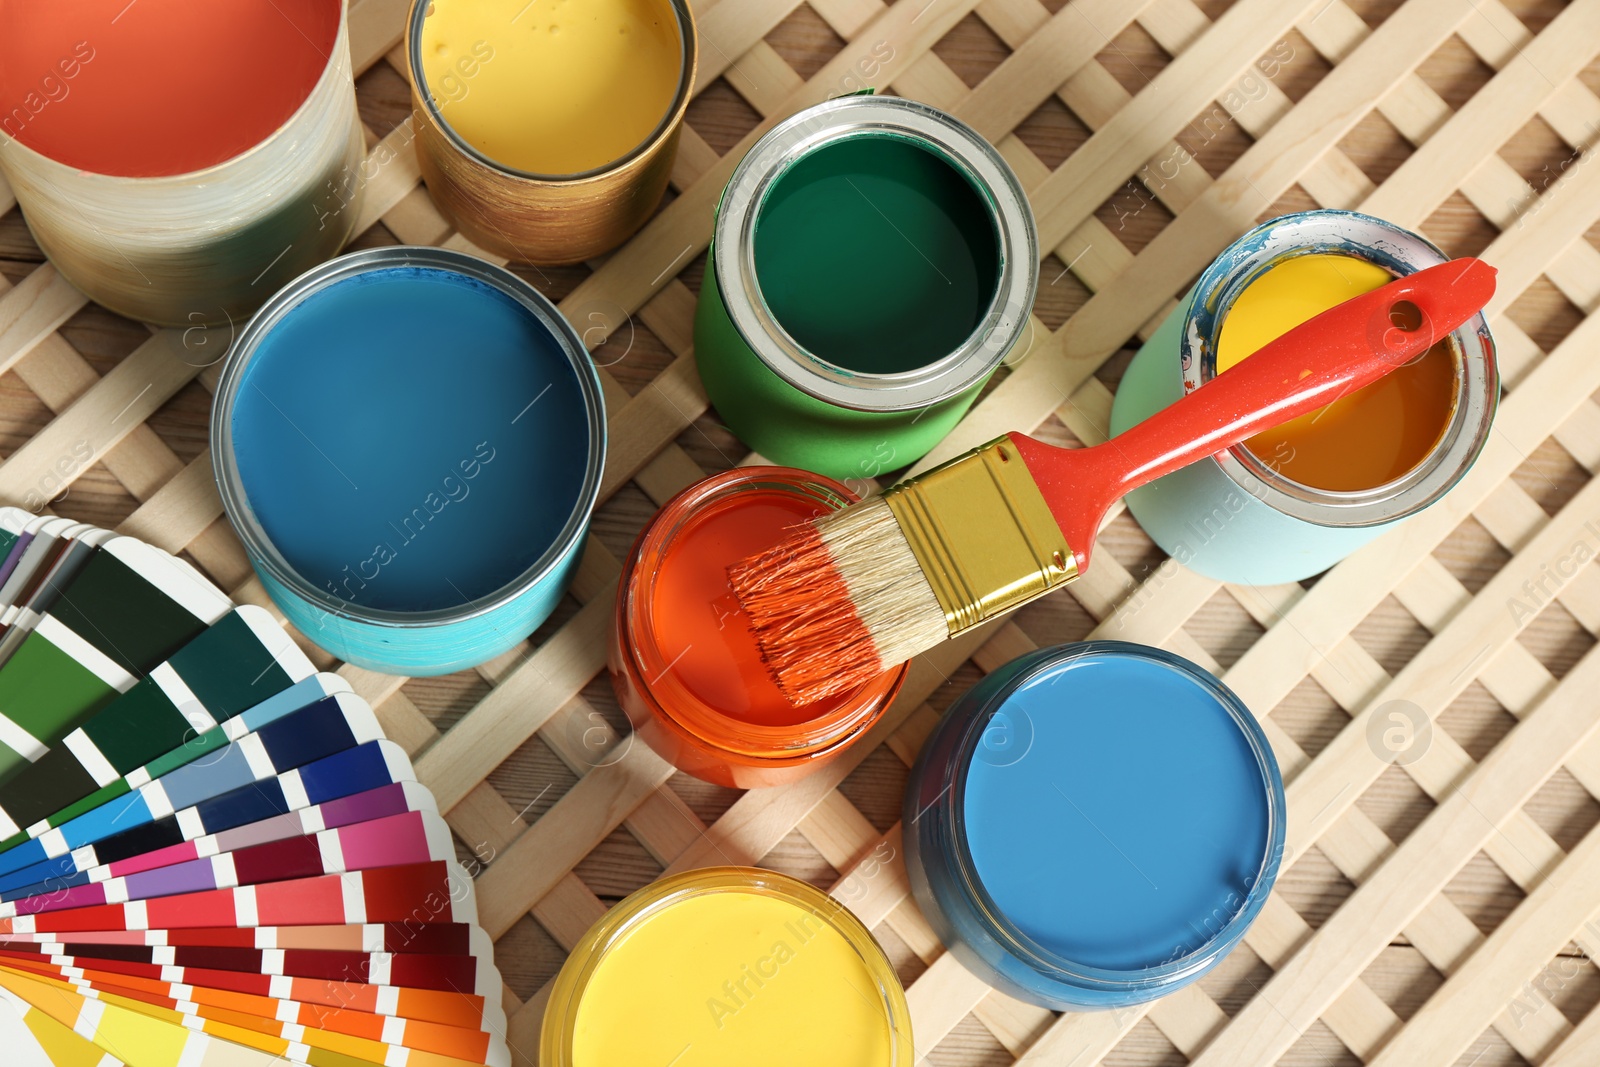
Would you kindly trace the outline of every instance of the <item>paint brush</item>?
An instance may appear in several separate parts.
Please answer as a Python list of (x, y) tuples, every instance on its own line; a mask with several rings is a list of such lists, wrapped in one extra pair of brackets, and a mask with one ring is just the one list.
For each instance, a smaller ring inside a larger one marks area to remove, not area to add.
[(821, 516), (772, 549), (728, 567), (729, 580), (780, 690), (797, 706), (845, 691), (931, 647), (1070, 581), (1086, 570), (1095, 535), (1111, 505), (1130, 490), (1337, 400), (1421, 355), (1483, 308), (1494, 292), (1495, 269), (1469, 257), (1425, 269), (1332, 308), (1278, 338), (1192, 393), (1111, 440), (1089, 448), (1063, 449), (1013, 432), (851, 507)]

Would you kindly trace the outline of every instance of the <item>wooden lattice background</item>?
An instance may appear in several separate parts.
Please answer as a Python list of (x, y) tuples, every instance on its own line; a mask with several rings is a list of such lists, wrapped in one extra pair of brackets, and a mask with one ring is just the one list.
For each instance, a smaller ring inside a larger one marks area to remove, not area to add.
[[(832, 888), (878, 935), (908, 988), (919, 1055), (931, 1064), (1425, 1064), (1600, 1064), (1600, 802), (1599, 571), (1582, 563), (1600, 549), (1600, 289), (1599, 0), (1072, 0), (700, 0), (701, 71), (666, 206), (635, 240), (605, 261), (563, 270), (516, 268), (555, 300), (599, 348), (613, 434), (602, 500), (579, 578), (559, 613), (528, 644), (472, 673), (421, 681), (341, 668), (416, 762), (468, 853), (489, 858), (477, 880), (483, 923), (496, 938), (513, 1050), (531, 1063), (548, 985), (568, 947), (609, 904), (664, 872), (714, 863), (761, 863)], [(1224, 587), (1164, 561), (1125, 514), (1107, 524), (1093, 571), (1067, 591), (918, 662), (900, 702), (852, 756), (793, 788), (738, 795), (681, 776), (626, 733), (602, 667), (619, 559), (653, 508), (700, 475), (751, 459), (707, 408), (691, 356), (691, 319), (716, 197), (739, 155), (770, 124), (806, 105), (867, 83), (949, 109), (999, 145), (1033, 197), (1046, 258), (1031, 345), (938, 453), (943, 457), (1015, 428), (1063, 441), (1102, 439), (1112, 390), (1127, 357), (1216, 251), (1259, 218), (1315, 206), (1359, 208), (1421, 230), (1453, 254), (1483, 254), (1502, 271), (1492, 317), (1508, 391), (1491, 441), (1472, 474), (1444, 502), (1313, 583), (1266, 588)], [(896, 819), (908, 764), (941, 709), (985, 671), (1032, 647), (1093, 634), (1163, 645), (1218, 672), (1262, 718), (1289, 783), (1291, 864), (1247, 941), (1209, 978), (1142, 1011), (1056, 1015), (992, 993), (944, 953), (907, 894)], [(214, 492), (205, 421), (226, 333), (150, 331), (88, 304), (45, 263), (0, 182), (0, 500), (120, 528), (192, 559), (239, 599), (265, 603)], [(354, 0), (351, 37), (370, 152), (355, 246), (402, 242), (463, 247), (418, 184), (401, 47), (404, 0)], [(1398, 711), (1433, 720), (1424, 755), (1400, 767), (1367, 739)]]

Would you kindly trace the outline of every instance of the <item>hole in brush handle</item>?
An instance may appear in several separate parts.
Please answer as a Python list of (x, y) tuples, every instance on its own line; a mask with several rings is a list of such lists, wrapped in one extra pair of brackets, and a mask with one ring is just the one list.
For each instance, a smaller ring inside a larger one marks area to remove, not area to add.
[(1411, 333), (1415, 332), (1423, 327), (1425, 322), (1422, 310), (1414, 303), (1408, 300), (1399, 300), (1389, 308), (1389, 320), (1392, 326), (1404, 332)]
[(1408, 297), (1401, 297), (1384, 309), (1377, 309), (1370, 321), (1368, 337), (1378, 358), (1391, 368), (1405, 366), (1422, 358), (1436, 341), (1443, 336), (1429, 312), (1421, 305)]

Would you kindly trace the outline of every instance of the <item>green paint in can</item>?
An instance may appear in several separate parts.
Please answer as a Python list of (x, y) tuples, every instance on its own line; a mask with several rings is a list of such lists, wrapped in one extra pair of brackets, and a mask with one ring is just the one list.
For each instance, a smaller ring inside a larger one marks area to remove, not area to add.
[(885, 374), (910, 370), (957, 349), (980, 323), (992, 299), (998, 275), (998, 249), (987, 205), (960, 173), (924, 148), (899, 138), (863, 136), (828, 144), (800, 160), (780, 177), (758, 215), (755, 250), (758, 281), (775, 318), (798, 343), (841, 367), (864, 373)]
[(711, 259), (697, 308), (695, 343), (701, 376), (718, 413), (735, 433), (768, 459), (842, 478), (875, 477), (919, 459), (955, 426), (998, 365), (1026, 338), (1038, 267), (1037, 239), (1027, 201), (1009, 167), (979, 135), (936, 108), (897, 98), (848, 97), (829, 101), (779, 124), (754, 146), (730, 179), (719, 213)]

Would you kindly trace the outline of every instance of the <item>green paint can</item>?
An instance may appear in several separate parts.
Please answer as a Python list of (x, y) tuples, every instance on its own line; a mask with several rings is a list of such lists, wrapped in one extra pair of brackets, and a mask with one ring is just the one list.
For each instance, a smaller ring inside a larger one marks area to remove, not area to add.
[(998, 366), (1027, 338), (1039, 264), (1037, 233), (1027, 199), (1015, 175), (992, 145), (953, 117), (925, 104), (894, 97), (848, 96), (814, 106), (777, 125), (756, 143), (734, 171), (721, 201), (695, 322), (696, 360), (709, 397), (729, 429), (772, 462), (809, 469), (837, 478), (871, 478), (916, 461), (954, 428)]

